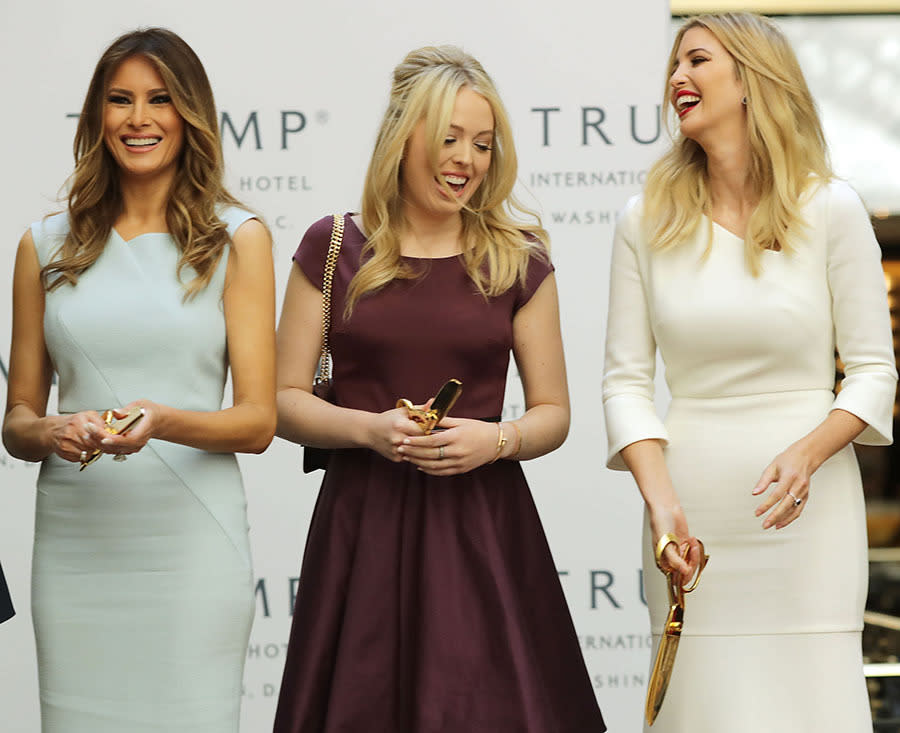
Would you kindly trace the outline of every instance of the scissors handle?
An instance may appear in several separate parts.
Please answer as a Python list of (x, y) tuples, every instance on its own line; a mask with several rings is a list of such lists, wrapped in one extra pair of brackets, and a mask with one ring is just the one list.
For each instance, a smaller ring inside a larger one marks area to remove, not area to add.
[[(692, 592), (697, 588), (701, 575), (709, 560), (709, 555), (705, 553), (704, 543), (698, 539), (697, 541), (700, 547), (700, 561), (690, 584), (685, 585), (675, 578), (677, 574), (673, 569), (663, 570), (666, 576), (670, 601), (671, 605), (677, 604), (683, 607), (684, 603), (684, 594)], [(660, 563), (662, 553), (669, 544), (678, 543), (673, 534), (667, 534), (662, 537), (657, 546), (657, 564), (662, 569)], [(686, 545), (680, 553), (683, 560), (687, 561), (690, 546)]]

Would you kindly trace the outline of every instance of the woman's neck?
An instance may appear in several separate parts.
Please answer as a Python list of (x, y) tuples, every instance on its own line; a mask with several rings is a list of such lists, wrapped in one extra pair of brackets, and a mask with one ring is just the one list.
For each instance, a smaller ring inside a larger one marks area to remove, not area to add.
[(116, 220), (115, 227), (121, 236), (127, 239), (148, 232), (167, 232), (166, 211), (174, 175), (165, 180), (158, 178), (146, 179), (121, 177), (120, 188), (122, 195), (122, 212)]
[(710, 196), (711, 218), (742, 237), (747, 221), (758, 203), (758, 194), (754, 189), (749, 175), (750, 167), (750, 152), (749, 143), (743, 140), (719, 140), (712, 144), (703, 146), (707, 159), (707, 171)]
[(400, 244), (401, 254), (405, 256), (432, 258), (452, 256), (461, 252), (462, 217), (459, 213), (439, 218), (424, 216), (415, 211), (404, 210), (405, 226), (400, 235)]

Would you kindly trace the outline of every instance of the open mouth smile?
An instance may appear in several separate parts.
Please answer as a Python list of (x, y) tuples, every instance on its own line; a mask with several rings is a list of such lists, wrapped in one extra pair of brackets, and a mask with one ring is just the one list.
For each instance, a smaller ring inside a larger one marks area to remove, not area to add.
[(701, 97), (696, 93), (683, 90), (676, 95), (675, 106), (678, 116), (682, 117), (701, 101)]
[(141, 137), (133, 136), (123, 136), (121, 139), (126, 148), (133, 150), (146, 150), (154, 147), (162, 141), (162, 137), (154, 136)]
[[(457, 196), (461, 194), (469, 180), (469, 177), (463, 175), (450, 173), (441, 174), (444, 183), (445, 183), (455, 192)], [(441, 182), (436, 176), (436, 181)]]

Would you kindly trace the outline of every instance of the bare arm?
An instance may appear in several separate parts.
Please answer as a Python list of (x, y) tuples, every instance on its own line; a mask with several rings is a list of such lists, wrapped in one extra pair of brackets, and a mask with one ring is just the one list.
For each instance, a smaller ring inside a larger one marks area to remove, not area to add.
[(274, 435), (276, 416), (275, 405), (274, 282), (271, 243), (268, 233), (260, 222), (252, 219), (241, 225), (235, 234), (229, 258), (223, 299), (229, 360), (233, 387), (233, 407), (213, 412), (188, 411), (139, 399), (128, 406), (143, 405), (148, 413), (134, 430), (122, 436), (112, 436), (102, 441), (103, 450), (112, 453), (126, 453), (139, 450), (151, 437), (214, 452), (263, 452)]
[(663, 564), (679, 572), (684, 579), (692, 576), (700, 555), (699, 546), (690, 534), (687, 521), (666, 465), (661, 442), (656, 439), (646, 439), (629, 444), (620, 451), (622, 458), (634, 477), (647, 508), (654, 545), (667, 533), (673, 533), (680, 541), (680, 550), (687, 544), (692, 548), (686, 564), (673, 544), (665, 549)]
[(298, 265), (294, 264), (288, 282), (277, 335), (277, 376), (278, 436), (293, 442), (328, 448), (370, 448), (395, 461), (402, 460), (395, 450), (406, 436), (422, 433), (416, 424), (407, 419), (405, 411), (396, 409), (381, 413), (373, 413), (333, 405), (312, 395), (312, 384), (322, 344), (322, 293), (305, 276)]
[[(513, 321), (513, 352), (524, 389), (526, 412), (516, 422), (522, 436), (521, 447), (517, 459), (524, 460), (535, 458), (550, 452), (561, 446), (568, 434), (570, 419), (570, 406), (566, 371), (560, 325), (558, 294), (555, 276), (551, 273), (545, 279), (528, 302), (518, 311)], [(507, 457), (513, 450), (512, 435), (501, 457)]]
[(17, 250), (13, 280), (13, 315), (11, 352), (6, 410), (3, 426), (3, 443), (12, 456), (29, 461), (40, 461), (54, 452), (68, 460), (77, 461), (82, 450), (95, 450), (103, 424), (98, 414), (93, 411), (64, 416), (46, 416), (46, 410), (53, 370), (44, 340), (43, 323), (45, 297), (40, 277), (40, 266), (30, 230), (22, 236)]

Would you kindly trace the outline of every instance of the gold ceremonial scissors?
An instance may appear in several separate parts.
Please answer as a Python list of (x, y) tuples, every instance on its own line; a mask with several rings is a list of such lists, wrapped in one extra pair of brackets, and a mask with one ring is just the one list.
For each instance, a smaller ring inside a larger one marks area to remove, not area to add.
[[(657, 566), (663, 571), (666, 576), (670, 607), (648, 687), (645, 709), (646, 722), (652, 726), (661, 708), (672, 673), (674, 663), (684, 623), (685, 595), (696, 589), (702, 572), (709, 559), (702, 542), (698, 540), (700, 547), (701, 559), (691, 584), (685, 588), (674, 570), (663, 570), (661, 564), (662, 555), (669, 544), (678, 544), (677, 538), (669, 532), (660, 539), (655, 552)], [(690, 547), (686, 546), (682, 553), (682, 558), (687, 560)]]
[(425, 434), (429, 434), (434, 428), (446, 415), (453, 406), (461, 394), (462, 390), (462, 383), (456, 379), (449, 379), (441, 388), (433, 400), (428, 410), (422, 410), (414, 406), (410, 400), (403, 398), (397, 400), (396, 407), (404, 407), (408, 410), (409, 419), (417, 423)]
[[(137, 407), (130, 410), (127, 415), (121, 418), (116, 418), (113, 410), (107, 410), (101, 415), (105, 423), (105, 431), (110, 434), (123, 434), (133, 427), (144, 415), (144, 408)], [(100, 449), (96, 449), (89, 455), (85, 461), (82, 461), (79, 470), (81, 471), (99, 459), (103, 454)]]

